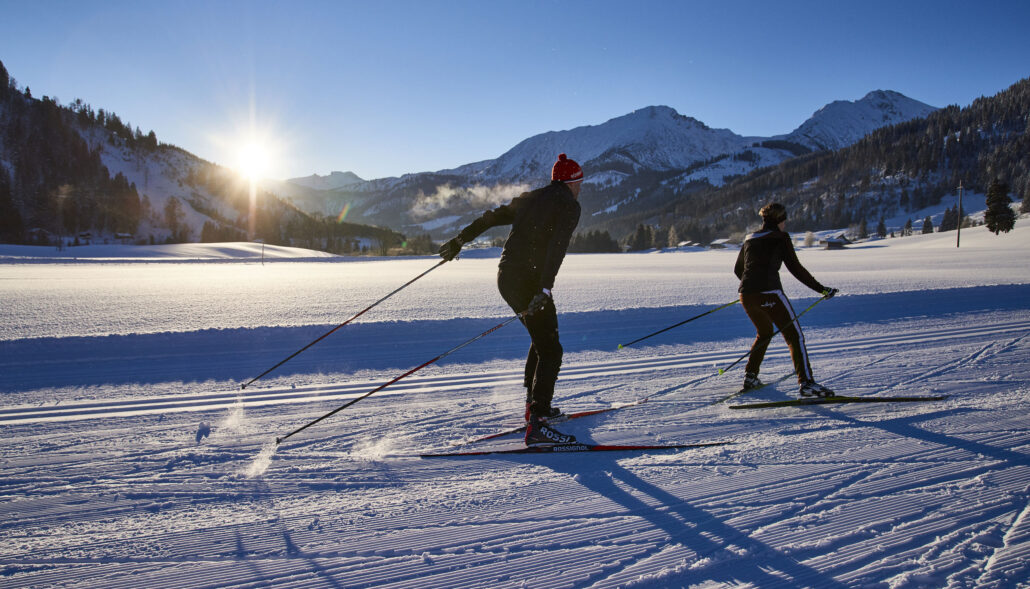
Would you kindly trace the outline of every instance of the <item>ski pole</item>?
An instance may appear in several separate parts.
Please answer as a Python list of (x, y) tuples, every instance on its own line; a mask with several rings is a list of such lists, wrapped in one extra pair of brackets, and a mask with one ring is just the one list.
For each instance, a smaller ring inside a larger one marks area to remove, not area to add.
[(362, 395), (331, 411), (284, 436), (275, 438), (277, 445), (288, 438), (329, 417), (367, 397), (436, 362), (518, 319), (524, 316), (528, 312), (524, 311), (487, 330), (449, 350)]
[[(792, 322), (796, 321), (815, 306), (819, 303), (829, 298), (825, 295), (818, 299), (793, 318)], [(742, 360), (750, 355), (751, 349), (748, 350), (748, 351), (732, 363), (724, 368), (718, 369), (718, 374), (722, 374), (731, 369)], [(768, 336), (765, 340), (771, 340), (775, 335), (781, 331), (778, 327), (773, 333)]]
[(619, 344), (618, 349), (620, 349), (632, 345), (649, 338), (660, 334), (715, 312), (722, 309), (733, 305), (740, 301), (736, 299), (732, 301), (714, 308), (695, 316), (665, 328), (644, 336), (625, 344)]
[(241, 390), (270, 373), (298, 355), (373, 308), (443, 264), (448, 260), (443, 260), (438, 263), (401, 286), (373, 303), (350, 318), (327, 332), (265, 371), (241, 386)]

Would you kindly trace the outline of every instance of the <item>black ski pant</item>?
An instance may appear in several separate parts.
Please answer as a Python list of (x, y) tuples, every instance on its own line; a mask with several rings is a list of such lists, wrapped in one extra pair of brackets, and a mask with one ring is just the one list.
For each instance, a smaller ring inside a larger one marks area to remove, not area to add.
[[(527, 390), (527, 401), (531, 413), (542, 416), (550, 413), (555, 384), (562, 363), (563, 349), (559, 340), (557, 313), (552, 300), (544, 308), (520, 319), (530, 335), (531, 342), (526, 361), (524, 383)], [(534, 273), (517, 269), (501, 268), (498, 273), (498, 288), (502, 297), (517, 314), (525, 311), (533, 297), (540, 292), (539, 279)]]
[(777, 328), (787, 343), (799, 383), (814, 380), (802, 330), (789, 300), (781, 290), (767, 292), (741, 294), (740, 298), (743, 308), (755, 326), (757, 333), (745, 370), (749, 373), (758, 374), (767, 349)]

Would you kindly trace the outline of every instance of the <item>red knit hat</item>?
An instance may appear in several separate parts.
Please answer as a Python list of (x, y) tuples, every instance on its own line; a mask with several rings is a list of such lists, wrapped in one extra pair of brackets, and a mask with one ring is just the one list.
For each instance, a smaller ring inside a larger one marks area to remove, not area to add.
[(565, 183), (575, 183), (584, 181), (584, 175), (582, 170), (578, 163), (573, 160), (567, 158), (566, 153), (561, 153), (552, 168), (552, 174), (551, 179), (561, 181)]

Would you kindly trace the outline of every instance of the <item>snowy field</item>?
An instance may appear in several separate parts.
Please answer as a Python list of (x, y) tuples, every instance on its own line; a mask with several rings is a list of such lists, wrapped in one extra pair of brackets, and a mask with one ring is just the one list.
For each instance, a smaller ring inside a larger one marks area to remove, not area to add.
[[(518, 446), (519, 437), (462, 445), (469, 439), (517, 425), (522, 411), (521, 365), (529, 339), (518, 324), (509, 325), (274, 447), (275, 439), (511, 317), (495, 288), (496, 251), (474, 252), (439, 268), (241, 393), (239, 386), (434, 264), (439, 258), (345, 259), (302, 250), (238, 244), (147, 248), (91, 246), (69, 250), (0, 247), (0, 587), (568, 587), (756, 587), (991, 588), (1030, 587), (1030, 223), (1023, 218), (1012, 233), (995, 236), (982, 227), (964, 230), (957, 249), (954, 232), (868, 242), (840, 251), (799, 248), (803, 264), (841, 295), (811, 308), (802, 319), (817, 378), (842, 393), (861, 396), (948, 395), (938, 402), (733, 410), (731, 404), (792, 398), (793, 378), (727, 403), (716, 402), (738, 388), (743, 368), (717, 373), (747, 351), (754, 332), (738, 304), (620, 351), (621, 344), (735, 299), (734, 251), (568, 256), (555, 288), (566, 355), (555, 404), (571, 412), (648, 399), (639, 405), (567, 423), (560, 428), (590, 442), (652, 444), (730, 442), (726, 446), (659, 452), (420, 459), (414, 453)], [(791, 371), (786, 348), (777, 337), (762, 369), (767, 382)], [(817, 299), (783, 271), (784, 282), (799, 311)]]

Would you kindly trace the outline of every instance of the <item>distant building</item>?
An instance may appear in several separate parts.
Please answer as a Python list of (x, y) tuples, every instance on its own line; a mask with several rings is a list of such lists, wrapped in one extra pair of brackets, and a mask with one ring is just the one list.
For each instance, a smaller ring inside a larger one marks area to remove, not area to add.
[(844, 249), (846, 245), (850, 245), (852, 242), (845, 237), (843, 233), (838, 235), (825, 238), (820, 240), (820, 245), (829, 250), (838, 249)]

